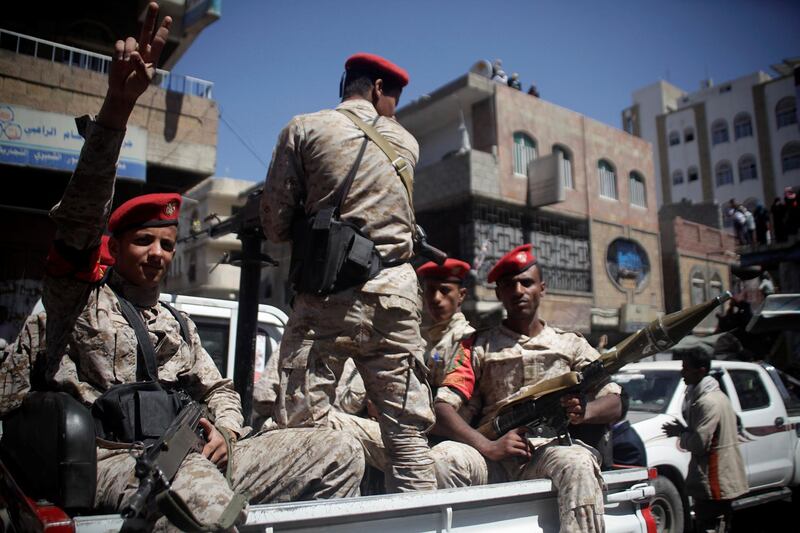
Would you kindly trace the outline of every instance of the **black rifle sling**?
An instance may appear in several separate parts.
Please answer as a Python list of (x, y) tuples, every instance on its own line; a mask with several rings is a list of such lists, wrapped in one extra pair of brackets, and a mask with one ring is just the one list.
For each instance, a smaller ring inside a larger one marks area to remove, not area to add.
[(133, 328), (137, 341), (137, 381), (153, 381), (157, 382), (158, 377), (155, 354), (155, 350), (144, 323), (143, 319), (132, 303), (124, 298), (119, 293), (115, 293), (120, 304), (121, 311), (129, 325)]
[(345, 199), (349, 193), (349, 192), (366, 149), (369, 138), (366, 134), (354, 164), (350, 170), (344, 181), (334, 196), (332, 204), (336, 209), (338, 214), (340, 214)]

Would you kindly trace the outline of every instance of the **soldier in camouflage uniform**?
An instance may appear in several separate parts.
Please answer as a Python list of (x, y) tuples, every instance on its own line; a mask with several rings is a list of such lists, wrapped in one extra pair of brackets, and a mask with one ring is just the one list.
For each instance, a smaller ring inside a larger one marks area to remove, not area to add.
[[(430, 382), (434, 392), (441, 384), (462, 340), (472, 335), (474, 331), (460, 309), (466, 295), (466, 288), (462, 285), (470, 270), (469, 264), (454, 258), (448, 258), (441, 266), (429, 261), (416, 270), (423, 288), (423, 300), (426, 313), (426, 326), (421, 330), (426, 343), (425, 362), (430, 371)], [(367, 411), (370, 416), (375, 416), (375, 408), (366, 401), (363, 382), (355, 366), (348, 360), (341, 380), (337, 388), (335, 408), (329, 415), (332, 427), (349, 431), (359, 439), (364, 447), (367, 464), (384, 471), (388, 462), (381, 438), (380, 428), (375, 421), (358, 415)], [(447, 441), (433, 446), (431, 454), (435, 465), (448, 464), (449, 453), (452, 448)], [(437, 484), (439, 488), (453, 487), (448, 478), (439, 474), (441, 469), (437, 468)], [(471, 404), (461, 410), (462, 417), (469, 421), (474, 414)]]
[[(196, 328), (189, 318), (186, 339), (176, 318), (158, 302), (159, 284), (175, 253), (179, 195), (149, 195), (132, 200), (119, 207), (108, 224), (113, 233), (108, 245), (117, 263), (108, 275), (100, 263), (100, 243), (112, 201), (116, 163), (128, 118), (138, 98), (149, 86), (171, 22), (168, 16), (154, 35), (158, 6), (150, 3), (139, 43), (133, 38), (117, 42), (110, 70), (108, 95), (95, 122), (84, 116), (78, 123), (85, 140), (77, 167), (60, 203), (50, 213), (57, 226), (55, 243), (49, 255), (44, 287), (45, 313), (31, 316), (19, 338), (4, 355), (0, 377), (0, 416), (19, 406), (30, 389), (33, 368), (42, 364), (47, 389), (68, 392), (88, 406), (114, 385), (137, 382), (137, 343), (132, 327), (126, 322), (115, 291), (136, 306), (155, 348), (157, 379), (167, 389), (180, 389), (205, 405), (210, 418), (200, 420), (208, 442), (201, 453), (187, 454), (170, 486), (202, 524), (216, 524), (236, 492), (248, 494), (252, 503), (357, 495), (364, 462), (358, 442), (338, 431), (313, 429), (292, 429), (245, 438), (251, 429), (243, 426), (240, 401), (229, 380), (223, 379), (202, 344)], [(121, 509), (139, 486), (128, 444), (98, 440), (96, 508), (107, 512)], [(166, 518), (151, 513), (157, 530), (172, 529)], [(230, 464), (230, 486), (220, 469)], [(247, 510), (241, 509), (235, 523), (243, 523)]]
[[(604, 531), (603, 510), (603, 483), (595, 450), (579, 442), (566, 446), (553, 439), (531, 438), (524, 427), (509, 432), (497, 440), (488, 439), (464, 421), (456, 412), (467, 402), (478, 400), (481, 406), (479, 426), (492, 420), (500, 408), (519, 395), (521, 389), (573, 370), (579, 370), (600, 356), (580, 335), (551, 328), (539, 318), (538, 309), (546, 287), (529, 244), (513, 250), (499, 261), (489, 273), (489, 281), (497, 283), (496, 294), (506, 309), (507, 318), (502, 325), (477, 334), (461, 345), (460, 351), (437, 393), (435, 407), (437, 418), (436, 433), (460, 442), (450, 442), (450, 464), (436, 465), (440, 475), (450, 478), (449, 484), (458, 486), (549, 477), (558, 493), (561, 533)], [(613, 422), (620, 417), (619, 386), (609, 382), (585, 406), (577, 396), (565, 398), (561, 402), (572, 424)]]
[[(310, 294), (298, 294), (282, 340), (280, 355), (281, 388), (274, 415), (280, 427), (327, 426), (336, 386), (347, 356), (352, 358), (365, 382), (366, 394), (377, 408), (383, 440), (391, 460), (386, 487), (391, 491), (429, 490), (436, 488), (433, 466), (425, 433), (434, 422), (431, 392), (426, 383), (423, 359), (424, 347), (419, 330), (420, 314), (419, 287), (413, 267), (408, 262), (413, 256), (414, 218), (408, 191), (388, 156), (374, 143), (369, 141), (342, 207), (341, 218), (356, 225), (376, 247), (386, 267), (366, 283), (323, 297)], [(279, 135), (262, 197), (262, 222), (265, 235), (274, 242), (290, 241), (292, 221), (302, 208), (308, 216), (329, 205), (354, 164), (366, 136), (349, 118), (333, 109), (294, 117)], [(358, 54), (347, 60), (342, 102), (336, 109), (348, 110), (372, 126), (391, 144), (402, 160), (395, 162), (413, 168), (418, 158), (418, 143), (393, 117), (400, 93), (409, 80), (405, 71), (386, 60), (370, 54)]]

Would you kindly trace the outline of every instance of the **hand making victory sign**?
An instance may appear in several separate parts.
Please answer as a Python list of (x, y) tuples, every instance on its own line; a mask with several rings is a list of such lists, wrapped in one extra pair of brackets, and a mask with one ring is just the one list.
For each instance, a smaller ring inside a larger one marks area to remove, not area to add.
[(149, 86), (153, 79), (160, 56), (166, 43), (172, 21), (171, 17), (165, 17), (157, 30), (155, 30), (159, 7), (157, 3), (151, 2), (147, 7), (146, 14), (138, 42), (134, 37), (116, 41), (109, 71), (109, 86), (103, 106), (97, 118), (97, 122), (106, 127), (114, 129), (124, 129), (128, 118), (137, 100)]

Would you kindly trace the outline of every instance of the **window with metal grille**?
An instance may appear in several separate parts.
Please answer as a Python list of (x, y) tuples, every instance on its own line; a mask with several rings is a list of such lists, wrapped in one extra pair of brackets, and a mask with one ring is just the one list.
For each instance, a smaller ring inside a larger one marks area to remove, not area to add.
[(736, 140), (744, 137), (753, 137), (752, 123), (750, 115), (747, 113), (739, 113), (734, 120), (734, 134)]
[(615, 170), (613, 165), (609, 162), (605, 160), (600, 160), (598, 164), (598, 170), (600, 191), (600, 195), (607, 198), (617, 199), (618, 197)]
[(800, 143), (796, 142), (792, 142), (785, 144), (781, 151), (782, 172), (786, 172), (800, 168)]
[(680, 144), (680, 135), (677, 131), (673, 131), (669, 133), (669, 145), (671, 146)]
[(646, 196), (645, 182), (642, 175), (634, 171), (629, 174), (630, 204), (642, 207), (647, 207)]
[(755, 158), (751, 155), (744, 155), (739, 159), (738, 166), (740, 183), (749, 180), (754, 180), (758, 179), (756, 163)]
[(775, 108), (777, 128), (779, 129), (786, 126), (797, 123), (796, 101), (794, 97), (789, 96), (782, 99), (778, 102)]
[(563, 184), (565, 188), (573, 189), (575, 188), (572, 174), (572, 157), (570, 151), (565, 147), (561, 145), (553, 145), (553, 153), (562, 153), (562, 172)]
[(715, 172), (716, 180), (716, 184), (718, 187), (734, 183), (732, 167), (728, 161), (722, 161), (717, 164)]
[(712, 125), (712, 145), (716, 145), (722, 143), (729, 142), (729, 134), (727, 122), (721, 119), (716, 121)]
[(684, 131), (684, 142), (686, 143), (691, 142), (693, 141), (695, 137), (695, 133), (693, 128), (686, 128)]
[(699, 178), (699, 174), (697, 168), (693, 166), (690, 166), (687, 172), (687, 178), (688, 182), (690, 182), (697, 181)]
[(536, 150), (536, 143), (531, 137), (524, 133), (520, 132), (515, 132), (513, 136), (514, 140), (513, 154), (514, 158), (514, 173), (518, 175), (527, 176), (527, 169), (530, 162), (535, 159), (537, 155)]
[(683, 172), (680, 170), (675, 170), (672, 174), (672, 181), (673, 185), (678, 185), (684, 183), (684, 179)]

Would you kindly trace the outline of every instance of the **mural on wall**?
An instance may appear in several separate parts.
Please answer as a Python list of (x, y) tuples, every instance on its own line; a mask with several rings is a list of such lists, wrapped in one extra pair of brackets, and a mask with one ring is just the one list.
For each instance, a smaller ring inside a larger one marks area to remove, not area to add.
[(606, 265), (607, 271), (612, 280), (622, 289), (639, 289), (643, 287), (649, 277), (650, 269), (649, 259), (644, 249), (638, 242), (623, 238), (618, 238), (611, 242), (608, 248), (606, 256)]

